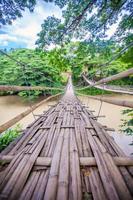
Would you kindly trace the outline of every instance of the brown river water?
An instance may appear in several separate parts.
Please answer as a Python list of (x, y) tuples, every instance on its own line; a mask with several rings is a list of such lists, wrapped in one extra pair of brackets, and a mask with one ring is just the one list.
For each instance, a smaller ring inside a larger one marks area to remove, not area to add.
[[(100, 117), (98, 121), (103, 125), (105, 125), (110, 128), (114, 128), (116, 132), (109, 132), (110, 135), (114, 138), (116, 142), (124, 151), (127, 155), (130, 155), (133, 151), (133, 145), (129, 145), (133, 140), (133, 136), (128, 136), (123, 133), (119, 132), (122, 117), (124, 116), (121, 114), (122, 110), (126, 109), (125, 107), (119, 106), (114, 105), (106, 103), (103, 102), (102, 107), (100, 114), (100, 115), (104, 115), (107, 117), (101, 118)], [(6, 122), (17, 115), (29, 108), (29, 104), (28, 103), (23, 101), (21, 97), (17, 96), (13, 95), (15, 96), (0, 96), (0, 125)], [(95, 110), (94, 115), (98, 116), (97, 115), (99, 110), (100, 105), (100, 101), (90, 99), (87, 97), (80, 96), (79, 98), (87, 107), (88, 105), (90, 110)], [(49, 109), (51, 105), (55, 105), (57, 102), (56, 100), (52, 100), (50, 101), (45, 103), (34, 111), (34, 114), (42, 114), (44, 110), (45, 111)], [(23, 127), (21, 128), (25, 129), (27, 125), (33, 122), (34, 118), (32, 114), (30, 114), (23, 119), (18, 123)], [(106, 97), (114, 99), (118, 99), (125, 100), (133, 101), (133, 96), (129, 95), (122, 95), (117, 94), (113, 95), (106, 95)], [(43, 98), (41, 97), (38, 101), (39, 101)]]

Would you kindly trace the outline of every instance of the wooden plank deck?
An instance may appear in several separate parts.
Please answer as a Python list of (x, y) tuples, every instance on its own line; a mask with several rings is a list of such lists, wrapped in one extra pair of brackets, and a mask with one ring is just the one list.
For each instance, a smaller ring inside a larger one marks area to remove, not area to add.
[(27, 128), (21, 137), (7, 147), (0, 155), (0, 159), (6, 163), (4, 167), (1, 168), (0, 177), (0, 199), (18, 200), (79, 200), (83, 199), (106, 200), (129, 200), (133, 199), (133, 159), (127, 157), (108, 134), (105, 127), (98, 123), (92, 112), (85, 108), (74, 94), (73, 87), (70, 78), (65, 93), (56, 106), (52, 107), (31, 124)]

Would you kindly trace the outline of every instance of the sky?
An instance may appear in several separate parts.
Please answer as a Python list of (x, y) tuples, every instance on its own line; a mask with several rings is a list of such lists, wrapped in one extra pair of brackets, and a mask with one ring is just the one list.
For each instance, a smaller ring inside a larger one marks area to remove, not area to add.
[(41, 30), (41, 25), (46, 18), (53, 15), (58, 18), (61, 18), (61, 10), (56, 6), (51, 3), (45, 3), (44, 1), (40, 0), (37, 4), (35, 7), (34, 11), (32, 14), (27, 8), (23, 13), (23, 17), (21, 18), (17, 18), (17, 20), (13, 21), (12, 25), (8, 25), (4, 26), (0, 29), (0, 48), (4, 49), (5, 48), (9, 49), (12, 48), (25, 48), (34, 49), (35, 47), (35, 42), (37, 39), (37, 32), (38, 34)]
[[(53, 15), (56, 17), (61, 19), (62, 14), (60, 8), (51, 3), (47, 3), (42, 0), (38, 0), (34, 10), (35, 11), (31, 13), (27, 8), (23, 14), (22, 12), (23, 16), (22, 18), (17, 18), (17, 20), (13, 21), (12, 25), (8, 25), (4, 26), (0, 29), (0, 48), (2, 49), (7, 48), (5, 49), (16, 48), (25, 48), (34, 49), (35, 47), (35, 43), (37, 39), (37, 32), (38, 34), (41, 30), (41, 25), (46, 18)], [(107, 33), (109, 37), (115, 32), (117, 25), (118, 24), (114, 25), (113, 25), (109, 31)]]

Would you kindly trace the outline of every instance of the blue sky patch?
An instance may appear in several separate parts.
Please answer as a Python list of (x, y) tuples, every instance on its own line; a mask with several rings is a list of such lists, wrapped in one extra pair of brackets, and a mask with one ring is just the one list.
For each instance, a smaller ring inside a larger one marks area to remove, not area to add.
[(1, 30), (0, 31), (0, 47), (1, 49), (8, 48), (6, 49), (15, 48), (25, 48), (34, 49), (35, 47), (35, 42), (37, 39), (37, 32), (38, 34), (41, 30), (41, 25), (46, 18), (53, 15), (58, 18), (61, 18), (62, 14), (60, 8), (56, 6), (52, 3), (47, 3), (40, 0), (41, 1), (36, 1), (38, 2), (35, 8), (34, 12), (30, 12), (27, 8), (23, 13), (23, 17), (21, 18), (19, 18), (12, 23), (12, 25), (8, 25), (2, 26)]

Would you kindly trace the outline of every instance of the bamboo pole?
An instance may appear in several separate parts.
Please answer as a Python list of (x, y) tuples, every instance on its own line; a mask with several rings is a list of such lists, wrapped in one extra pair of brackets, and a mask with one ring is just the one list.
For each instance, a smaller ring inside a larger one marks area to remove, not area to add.
[(133, 68), (129, 69), (123, 72), (121, 72), (115, 75), (105, 78), (102, 79), (90, 85), (90, 87), (91, 87), (101, 84), (116, 80), (126, 77), (130, 75), (133, 75)]
[[(133, 159), (129, 157), (114, 157), (113, 159), (116, 165), (119, 166), (133, 166)], [(96, 166), (97, 165), (96, 162), (95, 157), (80, 157), (80, 165), (85, 166)]]
[(69, 131), (70, 130), (66, 129), (65, 128), (63, 145), (62, 149), (60, 161), (59, 176), (58, 181), (57, 198), (57, 200), (68, 200), (68, 195), (69, 179)]
[[(133, 94), (133, 90), (132, 90), (129, 88), (121, 87), (123, 88), (115, 86), (107, 85), (100, 84), (100, 85), (93, 86), (96, 88), (102, 90), (113, 92), (118, 93), (129, 94)], [(87, 88), (91, 86), (95, 83), (94, 82), (88, 79), (87, 79), (85, 75), (82, 75), (83, 78), (90, 86), (84, 87)]]
[(101, 80), (91, 85), (92, 86), (98, 85), (104, 83), (105, 83), (116, 80), (126, 77), (130, 75), (133, 75), (133, 68), (130, 69), (123, 72), (121, 72), (115, 75), (105, 78), (104, 78)]
[(75, 134), (74, 136), (74, 131), (70, 129), (70, 172), (71, 180), (72, 180), (70, 185), (69, 188), (70, 186), (70, 191), (72, 195), (72, 199), (75, 200), (81, 200), (82, 198), (81, 183), (80, 166), (78, 152), (76, 141)]
[[(129, 157), (124, 157), (120, 156), (122, 157), (115, 156), (114, 158), (113, 156), (113, 159), (116, 165), (119, 166), (133, 166), (133, 158)], [(95, 158), (96, 157), (80, 157), (79, 159), (81, 167), (82, 166), (97, 166), (97, 164)], [(38, 157), (35, 163), (35, 166), (45, 166), (49, 167), (51, 165), (52, 159), (51, 157)], [(7, 155), (4, 155), (0, 156), (0, 162), (6, 163), (10, 163), (14, 157), (15, 156)]]
[(26, 91), (35, 90), (58, 90), (62, 91), (64, 89), (62, 88), (51, 87), (43, 86), (23, 86), (9, 85), (0, 85), (0, 91), (19, 91), (28, 90)]
[(132, 108), (133, 108), (133, 101), (118, 100), (109, 99), (105, 97), (98, 97), (100, 96), (96, 97), (98, 96), (83, 95), (79, 93), (76, 93), (79, 95), (91, 98), (91, 99), (98, 100), (108, 103), (116, 105), (121, 106)]
[[(56, 145), (54, 153), (52, 159), (50, 171), (49, 177), (46, 188), (44, 198), (44, 200), (54, 200), (56, 195), (58, 183), (59, 168), (60, 164), (60, 160), (62, 148), (64, 137), (64, 129), (62, 129), (59, 135)], [(57, 132), (59, 131), (57, 130), (56, 130)]]
[(60, 95), (62, 93), (58, 93), (58, 94), (51, 96), (36, 104), (31, 107), (33, 108), (30, 108), (23, 112), (18, 115), (7, 122), (1, 125), (0, 128), (0, 133), (4, 132), (6, 130), (22, 119), (29, 114), (34, 110), (49, 100), (56, 97)]
[(105, 162), (107, 167), (108, 167), (108, 170), (111, 176), (115, 186), (116, 191), (117, 189), (117, 194), (118, 194), (120, 199), (123, 200), (127, 199), (131, 200), (132, 198), (130, 191), (129, 191), (127, 186), (125, 182), (121, 173), (118, 168), (115, 164), (113, 160), (113, 157), (108, 153), (103, 145), (98, 139), (98, 138), (94, 136), (94, 139), (96, 143), (98, 148), (102, 153), (102, 157)]

